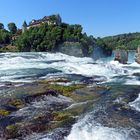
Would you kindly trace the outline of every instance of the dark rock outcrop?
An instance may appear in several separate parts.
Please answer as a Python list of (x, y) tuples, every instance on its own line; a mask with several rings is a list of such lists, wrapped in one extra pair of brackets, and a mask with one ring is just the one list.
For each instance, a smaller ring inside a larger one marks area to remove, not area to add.
[(118, 63), (126, 64), (128, 60), (128, 51), (126, 50), (116, 50), (115, 53), (115, 59), (113, 60), (118, 61), (120, 62)]
[(140, 64), (140, 45), (137, 49), (135, 57), (135, 61)]
[(58, 50), (57, 51), (71, 56), (82, 57), (86, 56), (85, 55), (83, 52), (83, 47), (81, 43), (77, 42), (64, 42), (63, 44), (59, 45)]

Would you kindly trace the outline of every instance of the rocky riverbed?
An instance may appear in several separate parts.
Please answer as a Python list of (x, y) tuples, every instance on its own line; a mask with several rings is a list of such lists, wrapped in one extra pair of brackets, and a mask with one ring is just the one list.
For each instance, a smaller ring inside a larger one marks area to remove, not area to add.
[[(79, 118), (92, 111), (91, 115), (92, 117), (90, 122), (92, 123), (93, 120), (107, 127), (118, 128), (116, 127), (129, 128), (133, 128), (135, 131), (135, 136), (133, 130), (130, 135), (136, 138), (140, 138), (140, 132), (139, 119), (140, 113), (135, 111), (129, 104), (135, 100), (138, 96), (140, 92), (140, 86), (124, 86), (102, 85), (97, 85), (93, 82), (92, 84), (83, 83), (66, 85), (62, 85), (62, 82), (68, 83), (68, 79), (54, 79), (52, 80), (43, 80), (36, 82), (28, 84), (22, 83), (10, 84), (10, 83), (6, 85), (10, 88), (3, 87), (3, 91), (5, 89), (6, 94), (1, 94), (0, 99), (1, 104), (0, 107), (0, 137), (4, 140), (9, 139), (14, 140), (18, 139), (27, 140), (39, 140), (45, 138), (49, 138), (52, 140), (60, 140), (64, 139), (69, 135), (73, 125), (79, 120)], [(19, 84), (21, 86), (15, 86)]]
[(129, 63), (124, 65), (119, 63), (120, 62), (113, 61), (113, 58), (108, 58), (97, 61), (95, 61), (91, 58), (79, 58), (58, 53), (57, 54), (43, 53), (6, 53), (0, 55), (0, 63), (1, 61), (0, 70), (0, 139), (5, 140), (84, 140), (136, 140), (140, 139), (140, 119), (140, 74), (140, 65), (134, 62), (133, 55), (129, 55)]
[[(60, 128), (65, 130), (60, 137), (68, 135), (70, 129), (77, 119), (77, 117), (89, 109), (91, 104), (94, 99), (98, 99), (103, 93), (108, 91), (110, 89), (105, 86), (100, 87), (94, 85), (93, 87), (87, 87), (87, 84), (81, 83), (83, 84), (72, 84), (67, 86), (59, 84), (60, 83), (69, 81), (66, 79), (57, 79), (52, 80), (44, 80), (28, 84), (19, 83), (13, 84), (7, 84), (8, 88), (5, 85), (3, 88), (4, 94), (1, 94), (0, 99), (1, 104), (0, 105), (0, 137), (3, 139), (11, 139), (22, 138), (22, 139), (35, 133), (43, 133), (41, 132), (48, 133), (54, 130)], [(101, 91), (101, 94), (97, 93)]]

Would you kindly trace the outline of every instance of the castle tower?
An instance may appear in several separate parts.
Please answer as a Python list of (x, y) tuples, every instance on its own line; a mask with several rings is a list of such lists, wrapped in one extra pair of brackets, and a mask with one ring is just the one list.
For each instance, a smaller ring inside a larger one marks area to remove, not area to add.
[(27, 24), (26, 21), (24, 21), (22, 27), (22, 33), (24, 33), (25, 32), (27, 28)]
[(56, 16), (58, 26), (59, 25), (61, 25), (62, 21), (61, 17), (58, 13)]

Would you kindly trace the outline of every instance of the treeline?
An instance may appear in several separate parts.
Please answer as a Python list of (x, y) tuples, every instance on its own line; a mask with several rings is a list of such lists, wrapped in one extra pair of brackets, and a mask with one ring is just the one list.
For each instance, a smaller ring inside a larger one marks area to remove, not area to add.
[(10, 23), (6, 26), (8, 26), (8, 30), (7, 31), (4, 27), (4, 24), (2, 23), (0, 23), (0, 45), (1, 45), (5, 44), (3, 45), (11, 43), (12, 37), (17, 31), (17, 25), (16, 27), (15, 23), (11, 22), (13, 23)]
[(71, 25), (63, 23), (60, 25), (49, 25), (46, 23), (36, 27), (31, 27), (30, 29), (26, 29), (24, 33), (22, 33), (22, 30), (18, 29), (15, 23), (12, 22), (7, 25), (8, 29), (8, 30), (5, 29), (3, 24), (1, 22), (0, 25), (0, 44), (1, 48), (10, 44), (12, 45), (10, 46), (15, 46), (15, 49), (22, 52), (23, 51), (55, 51), (57, 50), (59, 45), (63, 44), (65, 42), (79, 42), (83, 46), (83, 50), (86, 54), (90, 54), (93, 50), (93, 46), (98, 46), (102, 47), (105, 52), (109, 52), (114, 49), (118, 48), (123, 49), (135, 50), (140, 44), (140, 33), (131, 33), (118, 35), (95, 39), (93, 36), (88, 36), (85, 32), (84, 34), (82, 30), (82, 26), (77, 24), (73, 25)]
[(136, 33), (120, 34), (122, 35), (111, 36), (103, 38), (102, 37), (102, 42), (109, 48), (114, 49), (118, 48), (122, 49), (122, 48), (124, 49), (133, 50), (137, 49), (138, 45), (140, 45), (140, 33), (136, 32)]
[(32, 27), (29, 29), (28, 29), (18, 37), (15, 43), (16, 46), (18, 47), (19, 51), (53, 51), (57, 50), (57, 47), (64, 42), (68, 41), (69, 42), (80, 42), (84, 48), (83, 49), (88, 53), (90, 50), (89, 46), (94, 44), (95, 42), (95, 38), (94, 40), (93, 36), (87, 36), (87, 34), (86, 33), (82, 33), (82, 29), (81, 25), (74, 25), (64, 24), (64, 23), (60, 25), (49, 25), (44, 23), (44, 24), (41, 25), (36, 27)]

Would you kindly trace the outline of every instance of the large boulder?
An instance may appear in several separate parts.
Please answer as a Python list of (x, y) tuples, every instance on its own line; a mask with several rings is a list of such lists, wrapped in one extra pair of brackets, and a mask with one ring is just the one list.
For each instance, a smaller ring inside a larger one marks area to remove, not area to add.
[(122, 50), (118, 49), (120, 50), (115, 50), (115, 59), (113, 60), (118, 61), (120, 62), (118, 63), (126, 64), (128, 60), (128, 51), (126, 50)]
[(135, 60), (136, 62), (140, 64), (140, 46), (139, 46), (136, 51)]

